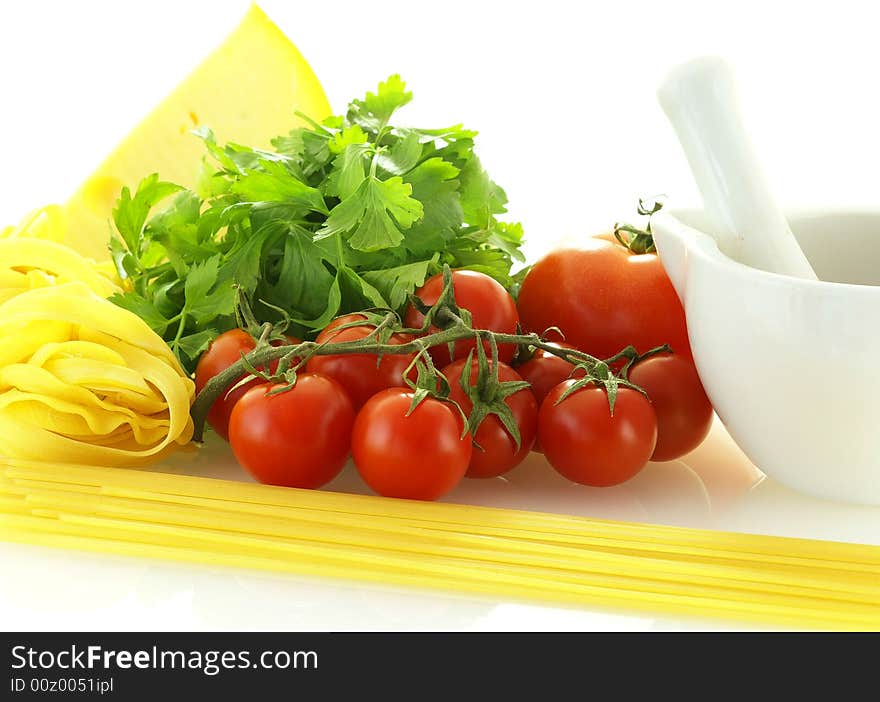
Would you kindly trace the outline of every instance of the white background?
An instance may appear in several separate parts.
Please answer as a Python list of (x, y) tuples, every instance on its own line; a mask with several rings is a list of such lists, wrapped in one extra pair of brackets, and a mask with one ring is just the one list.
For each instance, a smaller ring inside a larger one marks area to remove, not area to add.
[[(784, 205), (875, 204), (878, 198), (877, 158), (880, 153), (877, 27), (871, 3), (539, 2), (287, 2), (267, 0), (262, 5), (301, 50), (321, 80), (336, 111), (394, 71), (402, 74), (416, 95), (404, 119), (422, 127), (461, 122), (481, 132), (478, 149), (491, 174), (509, 193), (512, 217), (523, 220), (533, 255), (559, 240), (594, 233), (631, 214), (637, 196), (664, 193), (678, 206), (698, 202), (687, 168), (653, 94), (665, 70), (678, 61), (700, 54), (721, 54), (734, 64), (740, 81), (743, 110), (770, 182)], [(32, 0), (0, 4), (0, 224), (12, 223), (31, 208), (65, 198), (125, 133), (229, 32), (247, 8), (246, 2), (51, 2)], [(601, 629), (694, 626), (642, 616), (624, 616), (240, 573), (0, 546), (0, 626), (11, 629), (60, 628), (541, 629)], [(727, 524), (732, 527), (859, 539), (866, 523), (875, 540), (880, 534), (876, 512), (843, 509), (799, 499), (771, 483)], [(648, 519), (683, 521), (675, 503), (685, 498), (661, 489), (642, 497)], [(612, 499), (604, 514), (618, 514)]]
[[(874, 203), (877, 197), (880, 147), (880, 100), (875, 12), (870, 2), (561, 2), (504, 2), (383, 0), (379, 2), (288, 2), (268, 0), (262, 4), (309, 60), (337, 111), (391, 73), (400, 72), (416, 95), (403, 117), (415, 124), (442, 125), (460, 121), (481, 132), (478, 148), (493, 177), (509, 191), (512, 216), (522, 219), (533, 245), (601, 229), (632, 212), (636, 196), (666, 193), (677, 204), (692, 204), (697, 198), (687, 167), (655, 98), (655, 89), (664, 72), (677, 61), (706, 53), (725, 55), (734, 65), (740, 80), (743, 109), (771, 183), (783, 204)], [(221, 40), (247, 8), (245, 0), (118, 2), (4, 2), (0, 11), (0, 157), (0, 221), (10, 221), (44, 202), (63, 200), (128, 130)]]

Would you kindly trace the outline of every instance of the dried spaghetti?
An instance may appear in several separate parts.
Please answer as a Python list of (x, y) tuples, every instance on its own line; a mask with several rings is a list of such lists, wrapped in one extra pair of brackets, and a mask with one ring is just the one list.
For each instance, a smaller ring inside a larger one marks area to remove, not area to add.
[(423, 503), (346, 494), (290, 489), (142, 471), (7, 461), (0, 477), (0, 537), (13, 541), (248, 568), (458, 590), (514, 597), (766, 622), (800, 627), (874, 629), (880, 626), (880, 547), (709, 531), (450, 504)]

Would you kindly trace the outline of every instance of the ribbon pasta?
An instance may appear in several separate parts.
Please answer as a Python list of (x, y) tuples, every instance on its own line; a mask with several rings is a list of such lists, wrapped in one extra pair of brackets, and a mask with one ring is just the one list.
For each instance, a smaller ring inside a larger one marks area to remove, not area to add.
[(122, 287), (102, 266), (62, 244), (63, 224), (50, 207), (28, 216), (18, 227), (5, 229), (0, 240), (0, 338), (6, 342), (0, 345), (0, 456), (47, 461), (84, 463), (101, 466), (137, 465), (157, 460), (175, 447), (189, 443), (193, 432), (189, 411), (194, 395), (194, 385), (163, 340), (139, 317), (105, 299)]

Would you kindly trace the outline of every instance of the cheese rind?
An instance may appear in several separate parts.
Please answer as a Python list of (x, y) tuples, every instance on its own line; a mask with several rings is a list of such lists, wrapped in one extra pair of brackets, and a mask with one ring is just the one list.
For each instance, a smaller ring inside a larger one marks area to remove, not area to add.
[(199, 125), (211, 127), (220, 142), (231, 141), (259, 147), (268, 147), (270, 138), (287, 132), (299, 122), (293, 113), (298, 110), (319, 121), (331, 113), (325, 94), (313, 71), (298, 50), (255, 3), (233, 33), (186, 78), (135, 128), (82, 185), (65, 206), (66, 242), (84, 254), (100, 260), (107, 259), (111, 212), (123, 184), (134, 189), (142, 177), (158, 171), (162, 179), (190, 187), (195, 185), (204, 148), (200, 140), (189, 131)]

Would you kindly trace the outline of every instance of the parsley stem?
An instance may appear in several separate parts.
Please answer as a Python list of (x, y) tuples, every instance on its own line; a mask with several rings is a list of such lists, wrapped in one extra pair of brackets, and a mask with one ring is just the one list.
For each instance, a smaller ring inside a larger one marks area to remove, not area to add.
[(183, 310), (179, 315), (179, 321), (177, 331), (174, 339), (172, 343), (172, 347), (176, 350), (183, 335), (185, 329), (186, 315)]
[(337, 254), (338, 259), (337, 264), (337, 273), (345, 265), (344, 250), (343, 248), (341, 235), (342, 234), (338, 233), (334, 235), (336, 244)]

